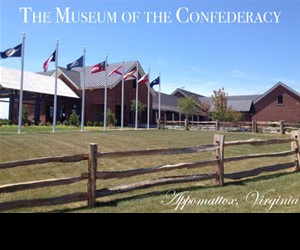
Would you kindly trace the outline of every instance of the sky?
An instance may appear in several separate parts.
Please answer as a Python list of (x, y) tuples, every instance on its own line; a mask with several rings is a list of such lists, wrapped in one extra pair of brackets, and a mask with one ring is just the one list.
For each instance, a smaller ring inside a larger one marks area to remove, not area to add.
[[(127, 61), (139, 60), (145, 72), (150, 68), (150, 79), (155, 79), (161, 71), (161, 86), (162, 92), (171, 94), (176, 88), (181, 88), (207, 96), (211, 95), (213, 91), (223, 87), (229, 95), (262, 94), (279, 81), (300, 92), (300, 21), (299, 17), (300, 7), (300, 0), (113, 0), (0, 0), (1, 4), (0, 23), (1, 31), (0, 42), (0, 52), (22, 43), (22, 32), (26, 32), (25, 53), (25, 71), (35, 72), (42, 71), (42, 65), (55, 49), (57, 38), (59, 42), (59, 65), (64, 67), (82, 55), (84, 45), (87, 50), (87, 58), (86, 65), (91, 66), (104, 60), (108, 52), (108, 63), (122, 62), (123, 58)], [(243, 19), (232, 23), (220, 22), (209, 23), (197, 21), (197, 16), (202, 12), (243, 13), (248, 12), (264, 14), (271, 23), (243, 23)], [(100, 12), (100, 16), (103, 23), (88, 23), (82, 18), (83, 23), (74, 23), (71, 19), (59, 18), (57, 7), (63, 15), (66, 8), (75, 13)], [(0, 60), (0, 66), (20, 69), (20, 57)], [(20, 11), (21, 7), (30, 7), (31, 11), (27, 10), (27, 17), (24, 16), (24, 9)], [(154, 11), (157, 16), (161, 13), (165, 19), (153, 18)], [(275, 17), (267, 13), (280, 13), (277, 22)], [(33, 19), (33, 13), (37, 17), (49, 17), (44, 19)], [(116, 18), (109, 19), (109, 13), (112, 17), (115, 12)], [(134, 16), (137, 12), (141, 13), (135, 20)], [(54, 69), (54, 62), (48, 69)]]

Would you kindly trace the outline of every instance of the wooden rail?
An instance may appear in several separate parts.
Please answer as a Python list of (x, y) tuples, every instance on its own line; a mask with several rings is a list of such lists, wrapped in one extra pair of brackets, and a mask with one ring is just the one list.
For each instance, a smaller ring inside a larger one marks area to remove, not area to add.
[(166, 121), (162, 120), (158, 122), (158, 128), (167, 128), (168, 126), (185, 128), (186, 130), (190, 127), (193, 127), (201, 129), (206, 129), (218, 131), (222, 129), (229, 131), (240, 131), (238, 130), (247, 131), (251, 131), (255, 133), (262, 132), (268, 132), (284, 134), (288, 129), (288, 131), (297, 130), (300, 128), (300, 124), (292, 123), (287, 123), (283, 121), (267, 121), (237, 122), (232, 122), (210, 121)]
[[(88, 207), (94, 207), (96, 203), (96, 198), (162, 185), (198, 181), (214, 179), (216, 184), (220, 186), (224, 185), (224, 178), (233, 179), (238, 179), (258, 175), (264, 172), (277, 171), (295, 166), (295, 170), (300, 170), (300, 130), (292, 132), (291, 139), (280, 139), (264, 140), (252, 139), (240, 141), (231, 141), (225, 142), (225, 135), (214, 135), (213, 144), (190, 147), (180, 148), (153, 149), (110, 152), (98, 152), (97, 144), (89, 144), (89, 154), (81, 154), (70, 156), (49, 157), (17, 161), (0, 163), (0, 170), (8, 168), (48, 163), (49, 162), (75, 162), (84, 160), (88, 160), (88, 173), (83, 173), (78, 177), (72, 177), (8, 184), (0, 186), (0, 193), (8, 193), (38, 188), (72, 184), (80, 181), (87, 180), (87, 192), (80, 192), (56, 197), (37, 199), (9, 201), (0, 203), (0, 211), (21, 208), (40, 206), (64, 204), (81, 201), (87, 201)], [(198, 153), (212, 151), (212, 159), (208, 160), (162, 165), (155, 167), (132, 169), (121, 171), (97, 171), (98, 159), (101, 166), (101, 159), (106, 158), (135, 157), (149, 155), (158, 155), (179, 154)], [(97, 179), (110, 179), (115, 178), (120, 179), (140, 175), (162, 172), (167, 172), (182, 169), (202, 168), (206, 166), (212, 166), (212, 173), (181, 176), (165, 176), (158, 179), (146, 180), (135, 183), (100, 189), (96, 190), (96, 185)], [(292, 162), (253, 169), (235, 173), (224, 173), (224, 164), (229, 162), (266, 157), (281, 157), (283, 156), (292, 156)], [(277, 144), (281, 143), (291, 143), (291, 150), (280, 152), (265, 153), (236, 156), (225, 158), (224, 148), (230, 146), (251, 145), (255, 146)]]

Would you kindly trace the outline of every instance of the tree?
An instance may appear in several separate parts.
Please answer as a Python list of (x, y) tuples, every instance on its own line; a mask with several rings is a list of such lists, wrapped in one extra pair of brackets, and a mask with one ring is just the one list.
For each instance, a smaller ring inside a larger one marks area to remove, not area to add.
[(184, 113), (186, 115), (186, 119), (189, 119), (189, 117), (195, 114), (198, 110), (198, 104), (196, 100), (194, 98), (190, 97), (183, 97), (185, 98), (180, 98), (178, 101), (178, 107), (182, 113)]
[(69, 118), (69, 124), (74, 126), (78, 126), (79, 124), (79, 120), (77, 114), (73, 111)]
[[(139, 123), (141, 115), (145, 109), (146, 107), (146, 105), (142, 103), (139, 100), (138, 103), (138, 123)], [(136, 100), (131, 100), (130, 109), (132, 111), (135, 113), (136, 109)]]
[(211, 112), (211, 117), (213, 120), (226, 121), (234, 121), (236, 122), (241, 120), (242, 118), (242, 113), (233, 110), (231, 106), (228, 106), (228, 94), (226, 93), (225, 92), (224, 88), (223, 88), (216, 91), (216, 90), (213, 91), (213, 95), (211, 96), (213, 105), (214, 105), (214, 109), (212, 113)]
[(178, 101), (178, 107), (182, 113), (183, 113), (186, 115), (185, 122), (185, 129), (188, 130), (188, 123), (189, 117), (195, 114), (198, 110), (198, 104), (196, 100), (194, 98), (190, 97), (186, 97), (184, 98), (180, 98)]
[(26, 108), (24, 108), (22, 112), (22, 124), (24, 125), (28, 124), (28, 112)]
[(107, 122), (109, 126), (110, 127), (115, 126), (115, 125), (117, 122), (117, 120), (114, 113), (109, 109), (107, 111)]

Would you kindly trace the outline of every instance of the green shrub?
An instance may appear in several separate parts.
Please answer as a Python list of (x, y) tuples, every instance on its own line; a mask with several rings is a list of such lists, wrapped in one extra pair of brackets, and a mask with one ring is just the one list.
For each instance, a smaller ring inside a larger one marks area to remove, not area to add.
[(109, 109), (107, 111), (107, 122), (108, 126), (111, 126), (109, 127), (115, 126), (115, 125), (117, 121), (117, 120), (114, 113)]
[(100, 125), (99, 124), (97, 121), (94, 121), (93, 123), (93, 127), (94, 125), (95, 127)]
[(92, 121), (87, 121), (87, 126), (92, 126), (93, 125)]
[(69, 121), (68, 120), (64, 120), (63, 123), (64, 126), (68, 126), (69, 125)]
[(70, 125), (77, 126), (79, 125), (79, 120), (77, 114), (73, 111), (71, 115), (70, 114), (69, 123)]

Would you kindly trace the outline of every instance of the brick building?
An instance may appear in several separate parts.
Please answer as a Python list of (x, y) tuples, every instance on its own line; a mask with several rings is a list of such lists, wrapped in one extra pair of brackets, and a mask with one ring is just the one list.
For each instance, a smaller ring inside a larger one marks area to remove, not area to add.
[[(283, 83), (279, 82), (274, 86), (261, 95), (250, 95), (228, 96), (228, 106), (232, 106), (233, 110), (243, 113), (243, 121), (250, 121), (254, 120), (259, 121), (276, 121), (283, 120), (287, 122), (296, 123), (300, 122), (300, 94)], [(201, 103), (206, 103), (210, 105), (212, 111), (214, 108), (210, 97), (206, 97), (183, 89), (177, 89), (171, 94), (161, 94), (161, 120), (183, 120), (184, 116), (180, 114), (177, 105), (179, 98), (188, 97), (192, 97)], [(153, 113), (157, 115), (158, 105), (158, 92), (153, 100)], [(206, 120), (210, 118), (201, 114), (199, 114), (189, 118), (194, 121), (201, 120)]]
[[(64, 122), (74, 110), (80, 117), (81, 111), (83, 71), (85, 71), (86, 78), (85, 87), (86, 91), (85, 114), (85, 124), (89, 121), (94, 122), (103, 122), (104, 106), (105, 71), (94, 74), (89, 73), (92, 67), (78, 68), (68, 71), (64, 68), (58, 67), (58, 100), (57, 121)], [(300, 94), (283, 83), (279, 82), (274, 86), (261, 95), (252, 95), (228, 96), (228, 103), (233, 109), (242, 113), (244, 122), (253, 120), (262, 121), (276, 121), (283, 120), (287, 122), (295, 123), (300, 122)], [(25, 72), (24, 79), (24, 99), (23, 103), (25, 108), (28, 112), (29, 120), (36, 124), (48, 122), (52, 122), (53, 114), (54, 71), (49, 71), (36, 74)], [(17, 123), (18, 105), (20, 78), (20, 71), (1, 67), (0, 98), (9, 98), (9, 119)], [(192, 97), (202, 103), (208, 103), (213, 111), (213, 107), (210, 97), (206, 97), (183, 89), (177, 89), (171, 94), (161, 93), (161, 119), (177, 121), (185, 118), (178, 108), (178, 100), (183, 97)], [(117, 120), (117, 125), (120, 125), (121, 119), (121, 89), (122, 76), (117, 74), (113, 74), (108, 77), (107, 106), (116, 116)], [(136, 80), (131, 77), (126, 80), (124, 84), (124, 126), (134, 126), (135, 112), (130, 109), (130, 102), (136, 98)], [(158, 114), (158, 99), (159, 93), (151, 89), (150, 100), (150, 124), (155, 125)], [(124, 62), (124, 73), (125, 74), (137, 68), (138, 64), (139, 78), (146, 74), (138, 61)], [(147, 100), (148, 88), (146, 84), (139, 84), (139, 101), (147, 107)], [(189, 119), (196, 121), (208, 120), (210, 118), (206, 114), (199, 112)], [(147, 108), (144, 111), (139, 117), (139, 125), (146, 124), (147, 120)], [(107, 72), (111, 72), (116, 68), (123, 65), (123, 63), (113, 63), (108, 66)]]
[(296, 123), (300, 122), (300, 94), (286, 85), (280, 82), (274, 86), (254, 101), (254, 113), (252, 116), (252, 120), (263, 121), (276, 121), (283, 120), (287, 122)]
[[(35, 124), (44, 123), (53, 121), (53, 106), (54, 94), (55, 78), (28, 72), (24, 72), (23, 91), (23, 111), (28, 111), (28, 122)], [(9, 100), (9, 106), (8, 119), (17, 125), (18, 122), (19, 97), (20, 87), (21, 71), (2, 67), (0, 67), (0, 98), (4, 98)], [(57, 85), (57, 121), (63, 122), (72, 111), (77, 109), (80, 105), (80, 97), (61, 80), (58, 78)]]
[[(102, 123), (104, 119), (104, 96), (106, 77), (104, 71), (94, 74), (90, 74), (91, 66), (83, 68), (75, 68), (69, 71), (68, 72), (65, 68), (59, 67), (58, 72), (58, 77), (81, 98), (82, 94), (83, 70), (85, 71), (85, 101), (85, 124), (89, 121)], [(117, 74), (108, 75), (107, 90), (107, 108), (111, 110), (116, 115), (117, 123), (116, 125), (119, 126), (121, 122), (121, 106), (122, 76)], [(124, 126), (131, 126), (134, 124), (135, 116), (135, 112), (130, 109), (131, 100), (136, 100), (136, 79), (130, 76), (124, 83)], [(146, 108), (139, 118), (139, 124), (145, 124), (147, 121), (147, 108), (148, 88), (146, 84), (139, 84), (139, 101), (146, 106)], [(138, 67), (139, 80), (145, 73), (144, 70), (138, 61), (130, 61), (124, 63), (124, 71), (124, 75)], [(112, 71), (123, 64), (123, 63), (111, 63), (107, 68), (108, 73)], [(152, 112), (152, 99), (153, 91), (151, 88), (150, 103), (150, 115)], [(48, 75), (54, 75), (54, 71), (50, 71), (46, 72), (42, 72), (39, 74)], [(80, 115), (80, 106), (77, 111), (77, 114)]]

